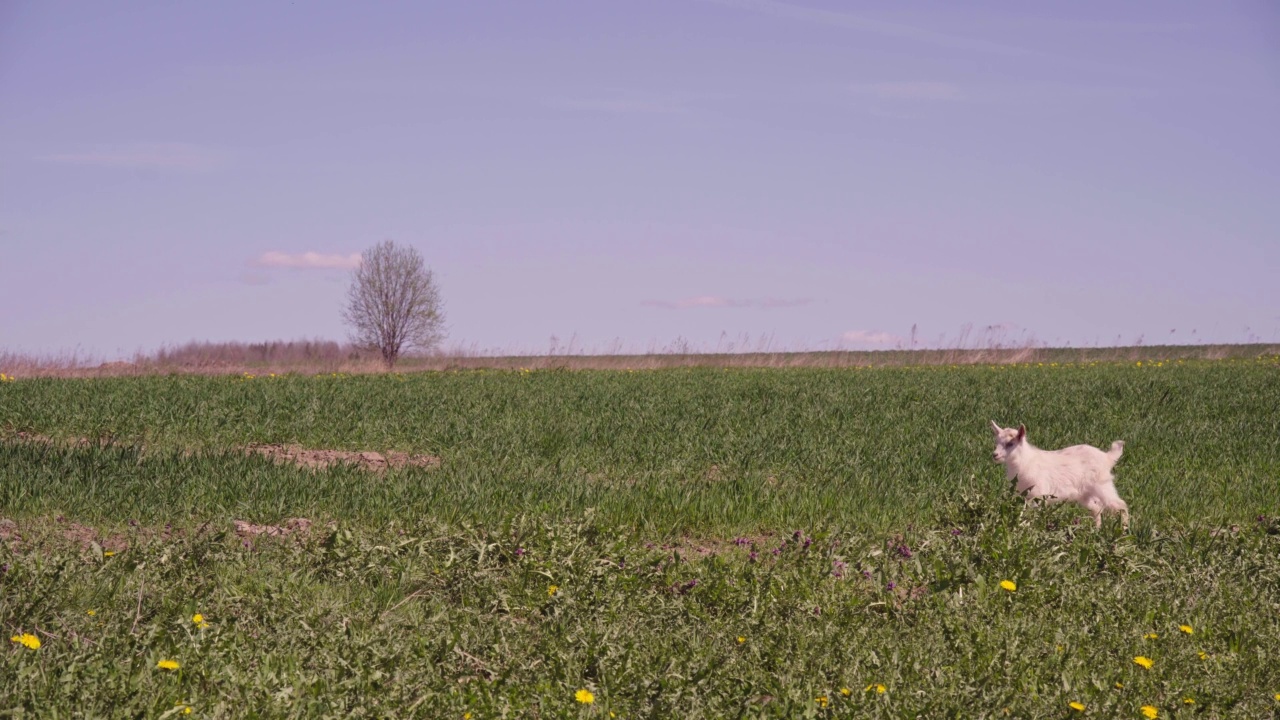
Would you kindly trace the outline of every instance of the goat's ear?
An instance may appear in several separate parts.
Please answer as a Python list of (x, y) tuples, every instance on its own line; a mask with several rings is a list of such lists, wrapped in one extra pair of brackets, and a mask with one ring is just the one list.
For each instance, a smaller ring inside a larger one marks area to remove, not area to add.
[(1017, 438), (1016, 438), (1019, 442), (1025, 439), (1026, 433), (1026, 429), (1024, 424), (1020, 424), (1018, 430)]
[(1001, 427), (993, 420), (989, 421), (994, 434), (998, 435), (1001, 431)]

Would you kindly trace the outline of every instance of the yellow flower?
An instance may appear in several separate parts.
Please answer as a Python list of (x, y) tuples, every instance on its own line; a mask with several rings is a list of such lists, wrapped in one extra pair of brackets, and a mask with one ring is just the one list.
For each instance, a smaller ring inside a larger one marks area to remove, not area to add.
[(829, 703), (829, 697), (825, 696), (819, 696), (815, 698), (815, 701), (820, 708), (826, 708)]
[(1085, 712), (1085, 705), (1077, 701), (1073, 701), (1069, 703), (1069, 707), (1078, 712)]
[(554, 585), (550, 585), (547, 590), (548, 596), (554, 596), (558, 590), (558, 586)]
[(1280, 702), (1280, 693), (1276, 693), (1274, 697), (1275, 700), (1279, 702)]
[(180, 668), (179, 661), (167, 659), (162, 659), (157, 664), (158, 668), (172, 671)]
[(1118, 681), (1114, 683), (1114, 687), (1119, 690), (1123, 690), (1124, 686), (1122, 682)]
[(1184, 624), (1179, 626), (1179, 630), (1184, 633), (1189, 635), (1194, 633), (1193, 627), (1189, 625)]
[(841, 688), (840, 692), (841, 696), (850, 697), (852, 693), (851, 689), (847, 687), (843, 687), (845, 688)]
[(37, 636), (27, 633), (13, 636), (10, 638), (12, 642), (20, 644), (32, 650), (37, 650), (41, 647), (41, 642)]
[(746, 642), (746, 640), (745, 636), (738, 636), (736, 640), (738, 644), (742, 644)]
[(471, 720), (472, 716), (470, 712), (465, 712), (463, 715), (463, 720)]
[(575, 694), (575, 698), (578, 703), (585, 704), (590, 704), (594, 703), (595, 697), (593, 693), (585, 689), (580, 689)]
[(96, 615), (96, 611), (94, 609), (90, 609), (88, 610), (87, 611), (87, 615), (92, 616)]
[(1151, 632), (1144, 635), (1144, 639), (1152, 640), (1153, 639), (1158, 639), (1158, 634), (1154, 632)]
[(193, 708), (189, 705), (182, 702), (175, 703), (175, 707), (180, 708), (180, 712), (183, 714), (190, 714), (193, 712)]
[(1208, 657), (1207, 653), (1203, 651), (1199, 651), (1198, 654), (1199, 659), (1204, 660), (1206, 660)]
[(1158, 711), (1156, 707), (1148, 705), (1143, 705), (1140, 709), (1143, 715), (1147, 718), (1154, 719), (1158, 717)]
[(1002, 580), (999, 585), (1003, 589), (1009, 592), (1015, 592), (1017, 589), (1017, 584), (1010, 580)]
[(1183, 703), (1186, 705), (1193, 705), (1197, 702), (1192, 698), (1188, 697), (1183, 699)]
[(104, 557), (110, 557), (115, 555), (117, 553), (114, 551), (104, 551), (103, 554)]
[(1150, 669), (1153, 665), (1153, 660), (1144, 656), (1135, 656), (1133, 659), (1134, 662), (1139, 665), (1146, 669)]
[(209, 625), (205, 620), (203, 614), (197, 613), (192, 616), (192, 621), (198, 628), (203, 629), (208, 627)]
[(886, 690), (886, 685), (878, 683), (873, 684), (869, 685), (865, 688), (864, 692), (869, 692), (873, 690), (879, 694), (883, 694)]

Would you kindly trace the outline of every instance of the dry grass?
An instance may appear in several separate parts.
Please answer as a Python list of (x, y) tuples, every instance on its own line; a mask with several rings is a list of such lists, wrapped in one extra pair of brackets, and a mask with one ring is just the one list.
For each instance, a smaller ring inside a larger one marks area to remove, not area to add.
[[(584, 369), (637, 370), (698, 367), (773, 368), (810, 367), (861, 367), (1047, 363), (1099, 363), (1174, 360), (1215, 360), (1280, 355), (1279, 344), (1244, 344), (1178, 345), (1057, 348), (1026, 345), (1013, 347), (994, 344), (978, 347), (956, 347), (936, 349), (698, 352), (679, 347), (644, 353), (597, 354), (552, 352), (544, 354), (488, 354), (460, 347), (437, 353), (402, 356), (396, 372), (465, 370)], [(255, 374), (370, 374), (387, 372), (377, 353), (332, 341), (308, 340), (258, 343), (191, 343), (135, 356), (132, 360), (106, 362), (73, 353), (37, 356), (0, 351), (0, 372), (17, 377), (107, 377), (176, 374), (223, 375)]]

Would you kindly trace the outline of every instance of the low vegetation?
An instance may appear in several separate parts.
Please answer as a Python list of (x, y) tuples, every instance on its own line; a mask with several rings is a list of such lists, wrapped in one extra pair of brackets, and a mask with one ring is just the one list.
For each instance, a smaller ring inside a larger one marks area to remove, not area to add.
[[(1232, 361), (944, 367), (469, 372), (351, 376), (174, 376), (69, 380), (19, 378), (0, 387), (0, 620), (9, 646), (0, 652), (0, 714), (102, 716), (212, 716), (587, 717), (1150, 717), (1266, 717), (1280, 710), (1280, 495), (1280, 361), (1270, 356)], [(992, 459), (990, 420), (1033, 428), (1042, 448), (1127, 441), (1115, 476), (1133, 515), (1129, 533), (1110, 517), (1099, 531), (1075, 505), (1023, 508)], [(431, 463), (299, 465), (259, 451), (266, 446), (360, 453), (433, 458)]]

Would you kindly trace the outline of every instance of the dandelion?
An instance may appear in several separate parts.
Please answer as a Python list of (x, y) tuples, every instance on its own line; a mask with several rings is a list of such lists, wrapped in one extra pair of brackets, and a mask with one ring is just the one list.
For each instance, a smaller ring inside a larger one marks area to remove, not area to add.
[(1146, 669), (1150, 669), (1153, 665), (1153, 660), (1147, 657), (1143, 656), (1135, 656), (1133, 659), (1134, 662), (1139, 665)]
[(547, 590), (548, 597), (554, 596), (558, 591), (558, 586), (554, 585), (550, 585)]
[(1206, 660), (1208, 659), (1208, 655), (1207, 653), (1203, 651), (1199, 651), (1198, 656), (1200, 660)]
[(1183, 699), (1184, 706), (1185, 705), (1193, 705), (1197, 702), (1192, 698), (1188, 697)]
[(193, 710), (192, 706), (182, 702), (177, 702), (175, 706), (181, 714), (191, 714)]
[(879, 683), (869, 684), (865, 689), (864, 692), (869, 692), (874, 690), (878, 694), (882, 694), (886, 692), (886, 685)]
[(472, 716), (470, 712), (465, 712), (463, 715), (463, 720), (471, 720)]
[(1069, 703), (1069, 707), (1074, 710), (1083, 713), (1085, 710), (1085, 705), (1077, 701), (1073, 701)]
[(111, 557), (115, 555), (117, 553), (114, 551), (104, 551), (103, 554), (104, 557)]
[(815, 698), (815, 702), (819, 708), (827, 708), (829, 703), (829, 697), (825, 696), (819, 696)]
[(1154, 632), (1150, 632), (1144, 635), (1144, 639), (1151, 640), (1158, 639), (1158, 634)]
[(208, 623), (206, 622), (203, 615), (199, 613), (197, 613), (192, 616), (192, 621), (198, 628), (203, 629), (208, 627)]
[(847, 687), (842, 687), (839, 692), (842, 696), (846, 697), (850, 697), (852, 694), (852, 690)]
[(158, 668), (170, 671), (178, 670), (180, 667), (179, 661), (168, 659), (162, 659), (157, 664), (157, 668)]
[(1147, 718), (1154, 719), (1158, 717), (1158, 711), (1156, 707), (1149, 705), (1145, 705), (1140, 708), (1141, 713)]
[(88, 609), (90, 610), (87, 610), (87, 615), (91, 616), (95, 616), (96, 614), (96, 610), (92, 609)]
[(1194, 631), (1192, 626), (1185, 624), (1179, 626), (1179, 630), (1183, 633), (1189, 635), (1193, 634)]
[(1118, 681), (1114, 683), (1114, 687), (1118, 690), (1123, 690), (1125, 685), (1121, 682)]
[(738, 644), (744, 644), (746, 641), (746, 637), (744, 636), (738, 636), (736, 639)]
[(595, 702), (595, 697), (593, 693), (586, 689), (579, 689), (575, 694), (575, 698), (578, 703), (585, 704), (591, 704)]
[(34, 635), (27, 633), (22, 633), (24, 634), (15, 635), (10, 638), (12, 642), (20, 644), (31, 650), (38, 650), (42, 644), (39, 638)]
[(1009, 592), (1016, 592), (1017, 587), (1016, 583), (1010, 580), (1002, 580), (999, 585), (1003, 589)]

